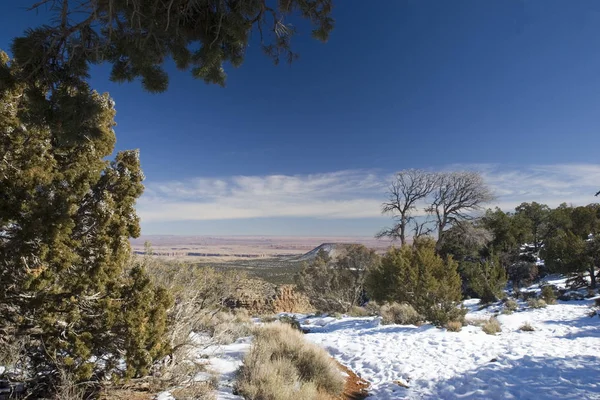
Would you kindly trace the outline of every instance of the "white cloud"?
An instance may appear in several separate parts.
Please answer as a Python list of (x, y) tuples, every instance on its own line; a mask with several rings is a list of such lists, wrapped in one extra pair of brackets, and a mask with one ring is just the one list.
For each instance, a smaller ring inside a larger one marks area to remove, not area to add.
[[(328, 173), (305, 175), (236, 176), (225, 178), (196, 178), (183, 181), (157, 182), (146, 182), (146, 192), (138, 203), (138, 212), (144, 222), (199, 220), (223, 220), (268, 217), (307, 217), (333, 219), (380, 217), (380, 207), (391, 174), (360, 170), (352, 170)], [(498, 206), (509, 211), (522, 202), (538, 201), (554, 207), (561, 203), (586, 204), (597, 200), (593, 195), (600, 187), (600, 164), (533, 165), (520, 168), (510, 168), (499, 165), (450, 165), (443, 170), (455, 170), (466, 169), (480, 171), (497, 196), (497, 200), (488, 206)]]

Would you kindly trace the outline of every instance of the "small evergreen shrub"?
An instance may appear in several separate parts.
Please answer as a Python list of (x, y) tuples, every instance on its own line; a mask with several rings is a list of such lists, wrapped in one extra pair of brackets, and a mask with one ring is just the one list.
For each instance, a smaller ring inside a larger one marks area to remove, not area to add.
[(534, 298), (527, 300), (527, 303), (529, 307), (535, 309), (544, 308), (548, 305), (547, 304), (543, 299)]
[(557, 299), (556, 295), (552, 286), (548, 285), (542, 287), (541, 294), (541, 298), (548, 304), (555, 304)]
[(386, 325), (389, 324), (397, 324), (402, 325), (417, 324), (422, 321), (422, 317), (418, 313), (410, 304), (404, 303), (401, 304), (397, 303), (389, 303), (381, 306), (379, 313), (382, 318), (382, 324)]
[(278, 318), (279, 322), (286, 324), (290, 326), (294, 329), (299, 331), (303, 331), (302, 330), (300, 323), (294, 316), (287, 315), (283, 315)]
[(450, 257), (442, 258), (436, 253), (436, 242), (428, 238), (422, 238), (414, 242), (412, 246), (403, 246), (399, 248), (391, 248), (381, 260), (381, 263), (375, 266), (368, 271), (365, 282), (365, 288), (369, 299), (379, 302), (387, 302), (408, 303), (425, 319), (438, 326), (444, 326), (448, 321), (461, 319), (460, 315), (464, 313), (459, 307), (462, 296), (461, 279), (457, 269), (459, 264)]
[(446, 324), (446, 329), (451, 332), (457, 332), (461, 331), (462, 327), (462, 323), (459, 321), (451, 321)]
[(326, 351), (315, 344), (306, 341), (302, 334), (287, 324), (268, 324), (256, 330), (252, 347), (245, 357), (242, 366), (238, 372), (235, 388), (238, 394), (249, 400), (328, 399), (339, 398), (344, 388), (345, 380), (335, 362)]
[(491, 335), (495, 335), (497, 333), (501, 332), (501, 328), (500, 324), (496, 318), (492, 317), (482, 326), (482, 330), (487, 334)]
[(531, 324), (527, 322), (526, 321), (519, 329), (519, 330), (528, 332), (535, 331), (535, 330)]

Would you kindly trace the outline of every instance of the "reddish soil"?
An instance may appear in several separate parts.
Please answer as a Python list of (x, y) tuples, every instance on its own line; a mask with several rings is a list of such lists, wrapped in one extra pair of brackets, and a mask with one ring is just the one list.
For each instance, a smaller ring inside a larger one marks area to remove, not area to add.
[(363, 379), (358, 376), (351, 370), (342, 364), (338, 363), (340, 369), (348, 375), (345, 386), (343, 395), (339, 400), (361, 400), (365, 399), (369, 395), (367, 390), (370, 385), (367, 381)]

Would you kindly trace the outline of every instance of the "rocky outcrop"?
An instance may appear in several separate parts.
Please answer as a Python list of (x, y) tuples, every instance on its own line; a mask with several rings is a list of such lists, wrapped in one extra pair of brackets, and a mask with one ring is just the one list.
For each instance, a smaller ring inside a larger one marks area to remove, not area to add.
[(231, 308), (243, 308), (249, 311), (250, 314), (255, 315), (273, 314), (281, 312), (300, 313), (306, 313), (314, 311), (307, 297), (303, 294), (295, 290), (295, 285), (283, 285), (278, 287), (258, 279), (247, 279), (238, 286), (236, 293), (225, 301), (226, 305)]

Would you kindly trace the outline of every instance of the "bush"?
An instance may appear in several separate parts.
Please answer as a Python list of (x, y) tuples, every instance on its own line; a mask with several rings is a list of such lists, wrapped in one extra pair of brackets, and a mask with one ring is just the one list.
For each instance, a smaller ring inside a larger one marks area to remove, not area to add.
[(506, 274), (497, 257), (493, 257), (490, 259), (482, 262), (474, 263), (469, 263), (469, 268), (466, 268), (465, 273), (467, 277), (467, 281), (468, 285), (475, 293), (479, 297), (482, 304), (487, 304), (497, 301), (502, 295), (507, 281)]
[(415, 325), (422, 321), (422, 317), (418, 313), (410, 304), (404, 303), (401, 304), (397, 303), (389, 303), (381, 306), (379, 312), (379, 313), (382, 318), (382, 325), (391, 324), (408, 325), (410, 324)]
[(524, 331), (530, 332), (535, 330), (531, 324), (527, 322), (526, 321), (519, 329), (519, 330)]
[(463, 311), (457, 308), (461, 299), (461, 281), (457, 269), (458, 264), (450, 258), (443, 259), (436, 254), (435, 242), (430, 239), (419, 239), (411, 246), (404, 246), (398, 249), (392, 247), (382, 259), (381, 263), (368, 271), (365, 286), (369, 298), (378, 302), (387, 302), (408, 303), (429, 321), (438, 326), (442, 326), (451, 320), (459, 320)]
[(556, 302), (557, 297), (556, 295), (553, 287), (549, 285), (547, 285), (542, 287), (541, 294), (541, 298), (548, 304), (555, 304)]
[(508, 299), (504, 304), (504, 308), (512, 312), (516, 311), (518, 308), (518, 303), (513, 299)]
[(345, 380), (335, 362), (326, 351), (314, 344), (306, 341), (302, 334), (286, 324), (269, 324), (257, 329), (252, 347), (245, 357), (242, 366), (238, 372), (237, 379), (235, 384), (236, 392), (249, 400), (327, 399), (338, 398), (343, 391)]
[[(103, 379), (108, 376), (122, 380), (146, 375), (153, 364), (169, 352), (169, 343), (165, 340), (166, 312), (173, 302), (166, 291), (152, 284), (142, 266), (131, 264), (129, 239), (140, 235), (139, 219), (136, 214), (135, 203), (144, 190), (138, 151), (121, 151), (109, 162), (116, 140), (114, 129), (115, 104), (107, 94), (100, 94), (90, 89), (86, 83), (75, 78), (50, 87), (34, 83), (35, 79), (22, 79), (21, 66), (0, 52), (0, 156), (0, 261), (0, 342), (28, 339), (23, 354), (27, 360), (26, 373), (35, 377), (36, 384), (26, 395), (32, 399), (40, 393), (51, 397), (61, 386), (61, 373), (75, 384)], [(19, 326), (19, 330), (10, 332), (12, 326)]]
[(501, 328), (500, 324), (496, 318), (492, 317), (482, 326), (482, 330), (487, 334), (491, 335), (495, 335), (497, 333), (501, 332)]
[(451, 332), (457, 332), (461, 331), (462, 327), (462, 322), (458, 321), (451, 321), (446, 324), (446, 329)]
[(369, 316), (372, 316), (379, 315), (380, 307), (381, 307), (377, 302), (373, 301), (370, 301), (364, 305), (364, 308), (367, 312)]
[(544, 308), (548, 305), (547, 304), (543, 299), (534, 298), (527, 300), (527, 303), (529, 307), (535, 309)]
[(348, 311), (348, 315), (354, 317), (367, 317), (371, 315), (369, 311), (366, 308), (358, 306), (354, 306)]
[(369, 249), (362, 245), (349, 245), (345, 255), (335, 260), (331, 259), (326, 252), (319, 252), (315, 260), (308, 265), (303, 266), (302, 270), (295, 276), (297, 288), (306, 294), (314, 308), (327, 312), (338, 312), (345, 313), (353, 307), (361, 304), (365, 301), (363, 289), (366, 271), (379, 263), (379, 257), (374, 250)]
[(283, 315), (279, 317), (279, 321), (282, 323), (287, 324), (297, 331), (302, 331), (301, 325), (300, 324), (298, 320), (293, 316), (285, 315)]

